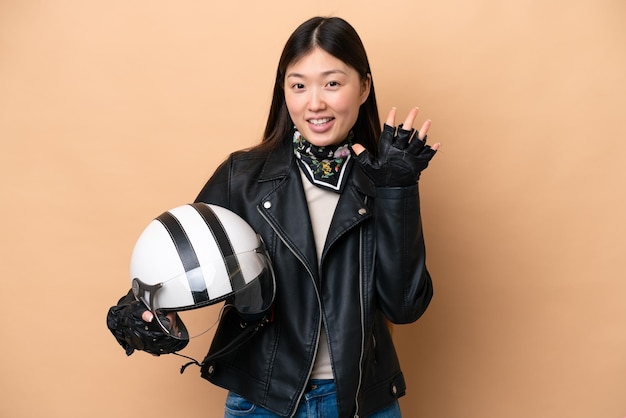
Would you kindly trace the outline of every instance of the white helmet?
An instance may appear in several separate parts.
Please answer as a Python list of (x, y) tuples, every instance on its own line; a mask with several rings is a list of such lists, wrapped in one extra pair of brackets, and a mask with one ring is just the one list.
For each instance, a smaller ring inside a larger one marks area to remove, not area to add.
[(171, 323), (172, 316), (166, 317), (168, 312), (188, 311), (217, 303), (226, 300), (226, 304), (234, 306), (246, 321), (261, 321), (273, 302), (275, 291), (275, 281), (270, 261), (260, 236), (238, 215), (222, 207), (203, 203), (195, 203), (177, 207), (161, 214), (149, 224), (139, 237), (131, 256), (130, 277), (135, 297), (145, 303), (164, 330), (174, 337), (184, 339), (201, 334), (211, 327), (207, 321), (194, 327), (202, 332), (192, 333), (191, 327), (184, 321), (187, 326), (183, 335)]

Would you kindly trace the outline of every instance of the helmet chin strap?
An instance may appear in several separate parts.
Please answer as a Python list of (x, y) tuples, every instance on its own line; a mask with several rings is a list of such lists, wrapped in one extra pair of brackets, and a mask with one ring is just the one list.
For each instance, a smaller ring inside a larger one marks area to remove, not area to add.
[[(272, 314), (266, 316), (259, 322), (254, 324), (254, 326), (245, 326), (242, 333), (240, 334), (221, 349), (209, 355), (207, 355), (201, 363), (190, 357), (174, 352), (175, 355), (191, 360), (191, 361), (181, 366), (180, 373), (183, 374), (187, 367), (191, 365), (196, 365), (201, 368), (206, 364), (216, 359), (231, 353), (241, 345), (249, 340), (263, 327), (272, 320)], [(224, 312), (226, 305), (221, 309), (220, 318)], [(272, 308), (269, 312), (273, 312)]]
[(191, 361), (181, 366), (180, 373), (184, 373), (185, 369), (189, 366), (194, 364), (202, 368), (205, 364), (230, 353), (236, 349), (241, 345), (253, 337), (267, 321), (264, 321), (253, 327), (246, 327), (243, 332), (224, 347), (216, 352), (206, 356), (204, 360), (200, 363), (196, 360), (190, 357), (185, 356), (175, 352), (174, 354), (190, 359)]

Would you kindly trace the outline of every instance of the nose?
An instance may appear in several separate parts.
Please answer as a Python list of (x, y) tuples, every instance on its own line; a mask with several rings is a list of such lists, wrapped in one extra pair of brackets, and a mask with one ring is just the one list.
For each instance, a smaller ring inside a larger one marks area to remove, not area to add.
[(324, 99), (323, 94), (319, 89), (312, 89), (310, 94), (308, 107), (310, 111), (317, 111), (321, 110), (325, 108), (325, 103)]

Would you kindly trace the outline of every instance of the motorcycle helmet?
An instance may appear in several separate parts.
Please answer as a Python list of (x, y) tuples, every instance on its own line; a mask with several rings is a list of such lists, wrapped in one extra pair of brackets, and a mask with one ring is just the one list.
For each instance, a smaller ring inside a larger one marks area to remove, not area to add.
[[(136, 299), (142, 301), (153, 314), (162, 329), (174, 338), (185, 339), (200, 335), (213, 326), (207, 316), (200, 318), (195, 315), (189, 315), (190, 323), (184, 313), (224, 301), (226, 306), (235, 308), (245, 322), (262, 321), (273, 303), (275, 292), (275, 282), (271, 263), (261, 238), (241, 217), (229, 210), (219, 206), (203, 203), (194, 203), (177, 207), (162, 214), (150, 222), (137, 241), (131, 256), (130, 275), (132, 289)], [(175, 324), (179, 317), (184, 324)]]

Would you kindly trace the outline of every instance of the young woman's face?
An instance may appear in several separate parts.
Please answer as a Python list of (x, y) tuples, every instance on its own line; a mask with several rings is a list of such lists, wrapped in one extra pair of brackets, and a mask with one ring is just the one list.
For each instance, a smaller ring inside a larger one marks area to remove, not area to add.
[(291, 118), (299, 132), (311, 143), (318, 146), (335, 145), (346, 139), (357, 119), (360, 107), (367, 99), (370, 89), (370, 77), (362, 81), (355, 69), (321, 49), (316, 47), (306, 55), (289, 65), (286, 72), (284, 89), (286, 105)]

